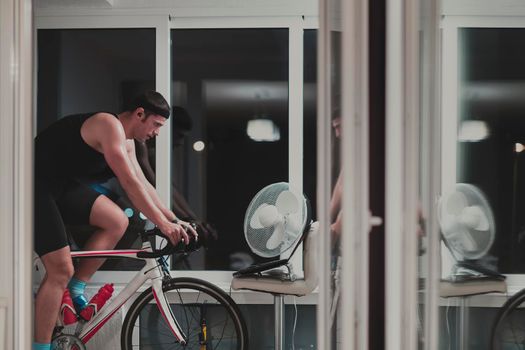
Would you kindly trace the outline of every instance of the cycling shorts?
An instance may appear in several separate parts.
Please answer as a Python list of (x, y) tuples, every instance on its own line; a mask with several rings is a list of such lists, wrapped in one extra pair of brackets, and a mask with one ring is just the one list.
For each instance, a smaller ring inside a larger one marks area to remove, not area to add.
[(101, 194), (90, 187), (74, 180), (70, 180), (60, 184), (37, 177), (35, 181), (34, 226), (34, 248), (39, 256), (58, 250), (69, 245), (69, 243), (65, 225), (88, 225), (91, 210), (95, 201)]

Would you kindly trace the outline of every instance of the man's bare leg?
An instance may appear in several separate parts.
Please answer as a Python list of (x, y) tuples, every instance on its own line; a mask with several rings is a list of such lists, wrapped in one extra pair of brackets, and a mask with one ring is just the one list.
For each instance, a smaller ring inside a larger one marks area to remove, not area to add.
[(55, 326), (59, 312), (63, 293), (69, 280), (73, 274), (74, 270), (71, 258), (69, 246), (57, 250), (46, 254), (40, 258), (46, 269), (46, 274), (41, 284), (36, 296), (35, 307), (35, 333), (34, 338), (37, 343), (50, 343), (53, 330)]
[[(90, 225), (94, 226), (99, 228), (88, 240), (82, 250), (104, 250), (113, 249), (124, 234), (130, 222), (120, 207), (118, 207), (115, 203), (105, 196), (101, 195), (94, 202), (90, 215)], [(74, 277), (85, 282), (89, 281), (93, 274), (99, 269), (106, 259), (81, 259), (80, 264), (76, 267)]]

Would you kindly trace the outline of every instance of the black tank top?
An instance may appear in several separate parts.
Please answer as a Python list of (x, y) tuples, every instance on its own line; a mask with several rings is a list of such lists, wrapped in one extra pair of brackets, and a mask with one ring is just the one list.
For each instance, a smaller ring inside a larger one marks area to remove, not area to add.
[[(53, 182), (61, 182), (73, 179), (87, 181), (104, 181), (114, 176), (105, 159), (103, 154), (99, 152), (87, 144), (81, 136), (80, 130), (85, 121), (97, 113), (80, 114), (72, 115), (60, 119), (39, 133), (35, 140), (35, 171), (37, 178), (44, 178)], [(114, 113), (109, 113), (116, 117)]]

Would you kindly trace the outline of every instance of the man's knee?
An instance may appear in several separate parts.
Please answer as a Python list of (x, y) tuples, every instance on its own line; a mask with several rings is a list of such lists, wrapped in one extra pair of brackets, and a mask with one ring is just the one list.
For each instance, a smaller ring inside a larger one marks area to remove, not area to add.
[(129, 225), (129, 220), (127, 216), (122, 213), (122, 215), (118, 215), (113, 221), (112, 230), (116, 232), (117, 234), (122, 235), (124, 234), (127, 229)]
[(52, 265), (53, 266), (46, 267), (47, 273), (47, 279), (54, 283), (59, 285), (64, 288), (68, 285), (67, 284), (74, 274), (74, 268), (71, 260), (67, 262), (58, 262)]

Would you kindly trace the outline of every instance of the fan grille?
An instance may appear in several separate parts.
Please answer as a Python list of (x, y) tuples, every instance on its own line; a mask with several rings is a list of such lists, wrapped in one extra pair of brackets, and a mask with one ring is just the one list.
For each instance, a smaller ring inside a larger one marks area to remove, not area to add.
[[(281, 182), (267, 186), (257, 193), (251, 202), (246, 212), (244, 223), (244, 229), (246, 240), (252, 251), (260, 256), (269, 258), (277, 256), (288, 250), (301, 235), (306, 225), (307, 209), (306, 201), (301, 193), (290, 187), (288, 183)], [(296, 213), (288, 215), (288, 223), (285, 219), (285, 232), (283, 242), (274, 249), (268, 249), (266, 245), (274, 231), (274, 227), (258, 228), (254, 228), (250, 225), (250, 221), (259, 207), (264, 204), (271, 205), (275, 205), (279, 195), (284, 191), (290, 191), (295, 194), (299, 201), (299, 209)], [(292, 226), (290, 222), (294, 223)]]
[[(472, 184), (458, 183), (455, 186), (455, 193), (460, 193), (463, 197), (465, 201), (465, 206), (477, 206), (482, 210), (488, 221), (488, 229), (484, 230), (470, 229), (462, 227), (454, 231), (448, 230), (443, 227), (443, 222), (454, 217), (444, 207), (451, 194), (450, 193), (442, 197), (439, 204), (439, 215), (440, 223), (443, 233), (444, 238), (450, 250), (458, 254), (461, 259), (467, 259), (474, 260), (483, 257), (490, 249), (494, 241), (496, 228), (493, 214), (490, 205), (483, 192)], [(469, 239), (475, 243), (472, 249), (468, 249), (466, 243), (469, 243)]]

